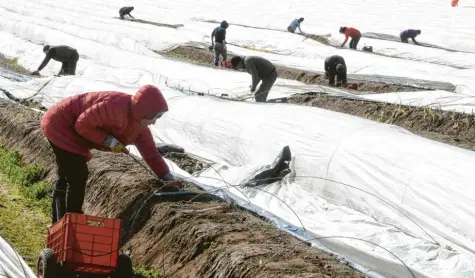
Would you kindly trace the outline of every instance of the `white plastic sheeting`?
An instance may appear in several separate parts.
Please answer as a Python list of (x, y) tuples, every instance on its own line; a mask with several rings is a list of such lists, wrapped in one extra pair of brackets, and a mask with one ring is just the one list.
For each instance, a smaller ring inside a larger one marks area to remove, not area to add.
[[(243, 47), (229, 46), (229, 50), (245, 55), (256, 54), (286, 65), (306, 69), (321, 68), (327, 55), (340, 54), (346, 58), (350, 73), (389, 75), (451, 82), (457, 85), (457, 94), (451, 94), (446, 107), (468, 111), (473, 103), (466, 95), (474, 95), (474, 54), (425, 48), (389, 41), (362, 39), (360, 45), (371, 44), (382, 56), (326, 46), (283, 31), (294, 17), (305, 16), (303, 30), (316, 34), (332, 33), (332, 44), (343, 41), (343, 37), (336, 33), (340, 25), (354, 26), (365, 32), (382, 32), (398, 34), (402, 29), (416, 27), (424, 30), (420, 40), (452, 49), (475, 52), (473, 37), (474, 23), (470, 9), (451, 9), (449, 4), (425, 0), (403, 1), (399, 0), (385, 1), (370, 0), (356, 3), (352, 0), (291, 3), (287, 1), (230, 1), (216, 9), (217, 1), (135, 1), (133, 15), (146, 20), (185, 25), (177, 29), (147, 25), (115, 19), (121, 3), (99, 1), (3, 0), (0, 4), (0, 53), (18, 59), (18, 63), (34, 71), (43, 58), (41, 44), (67, 44), (79, 49), (78, 77), (56, 78), (42, 88), (47, 79), (17, 82), (1, 77), (0, 82), (17, 97), (34, 97), (47, 106), (65, 97), (87, 91), (118, 89), (131, 94), (141, 85), (149, 83), (159, 85), (169, 101), (171, 109), (153, 129), (155, 138), (184, 146), (187, 151), (220, 163), (199, 177), (199, 181), (210, 188), (223, 186), (222, 177), (230, 184), (238, 184), (263, 165), (270, 163), (283, 146), (289, 145), (294, 156), (293, 173), (283, 181), (263, 188), (274, 195), (254, 189), (229, 189), (237, 196), (298, 226), (300, 222), (290, 208), (297, 214), (308, 232), (307, 236), (343, 236), (359, 238), (378, 244), (391, 251), (410, 267), (417, 277), (475, 277), (473, 224), (474, 196), (470, 182), (475, 177), (470, 167), (474, 158), (471, 152), (417, 137), (402, 129), (320, 109), (283, 105), (230, 102), (213, 98), (185, 96), (165, 86), (165, 80), (178, 85), (173, 89), (226, 92), (236, 96), (247, 94), (250, 78), (247, 74), (199, 67), (165, 59), (152, 51), (165, 49), (187, 41), (209, 41), (209, 34), (216, 24), (200, 22), (199, 18), (219, 20), (225, 16), (229, 22), (282, 30), (277, 31), (231, 26), (228, 30), (228, 41)], [(340, 237), (314, 242), (388, 277), (411, 277), (410, 273), (390, 254), (375, 245)], [(432, 94), (446, 99), (446, 92), (418, 93), (418, 99), (414, 100), (415, 93), (365, 96), (376, 100), (425, 104), (433, 102)], [(271, 94), (271, 98), (320, 88), (279, 79)], [(48, 75), (58, 72), (60, 63), (51, 62), (41, 73)], [(321, 179), (329, 179), (351, 185), (347, 186)], [(389, 10), (394, 17), (385, 16)], [(435, 245), (431, 237), (441, 244)]]
[(19, 254), (14, 250), (4, 238), (0, 236), (0, 277), (15, 278), (37, 278), (33, 273), (29, 267), (23, 260)]

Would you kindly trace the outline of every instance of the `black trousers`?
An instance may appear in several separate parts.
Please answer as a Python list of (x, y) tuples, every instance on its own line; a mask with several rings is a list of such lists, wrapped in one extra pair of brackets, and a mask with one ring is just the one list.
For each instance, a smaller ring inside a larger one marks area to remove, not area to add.
[(68, 75), (75, 75), (75, 74), (77, 63), (79, 59), (79, 55), (77, 51), (74, 51), (67, 61), (63, 62), (62, 65), (61, 69), (59, 73), (59, 74)]
[(362, 36), (360, 36), (352, 38), (349, 45), (350, 49), (357, 49), (357, 46), (361, 37)]
[(54, 152), (58, 169), (58, 178), (54, 185), (54, 190), (52, 206), (53, 211), (52, 220), (53, 224), (62, 218), (66, 212), (82, 213), (82, 207), (84, 200), (86, 183), (88, 177), (87, 158), (64, 150), (50, 142)]
[(401, 42), (406, 43), (408, 43), (408, 37), (402, 35), (400, 36)]

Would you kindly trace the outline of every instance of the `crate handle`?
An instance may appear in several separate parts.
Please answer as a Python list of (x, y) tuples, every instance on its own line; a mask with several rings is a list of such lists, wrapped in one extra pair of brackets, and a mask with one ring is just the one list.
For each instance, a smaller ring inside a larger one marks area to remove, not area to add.
[(86, 225), (89, 226), (100, 227), (104, 227), (104, 222), (91, 220), (87, 220)]

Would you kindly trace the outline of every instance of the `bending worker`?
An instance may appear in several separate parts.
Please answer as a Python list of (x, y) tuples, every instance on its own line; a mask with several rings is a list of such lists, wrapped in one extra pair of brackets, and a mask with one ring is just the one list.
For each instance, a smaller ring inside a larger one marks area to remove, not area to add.
[[(236, 70), (241, 69), (245, 69), (252, 77), (252, 83), (250, 87), (250, 91), (255, 94), (255, 98), (256, 102), (266, 102), (267, 97), (270, 91), (278, 76), (275, 66), (269, 61), (263, 58), (254, 56), (244, 57), (236, 56), (231, 59), (232, 67)], [(260, 87), (256, 90), (257, 84), (262, 80)]]
[(408, 43), (408, 39), (411, 38), (411, 39), (416, 45), (420, 45), (415, 39), (415, 37), (421, 34), (421, 30), (407, 29), (409, 30), (404, 30), (404, 31), (400, 33), (400, 38), (403, 43)]
[(215, 55), (215, 59), (214, 62), (215, 66), (218, 66), (221, 55), (223, 57), (223, 61), (227, 61), (226, 37), (226, 30), (229, 26), (230, 25), (226, 22), (228, 21), (222, 21), (220, 26), (216, 27), (211, 34), (212, 48), (214, 48)]
[(340, 27), (339, 32), (345, 35), (345, 39), (342, 45), (340, 46), (342, 47), (345, 45), (349, 37), (351, 37), (351, 40), (349, 46), (350, 49), (357, 49), (357, 46), (361, 37), (361, 35), (360, 31), (354, 28), (350, 27)]
[(53, 105), (45, 114), (41, 123), (42, 132), (48, 139), (56, 157), (57, 169), (59, 177), (54, 186), (53, 203), (53, 223), (57, 222), (67, 212), (82, 213), (82, 208), (88, 174), (87, 162), (92, 158), (91, 149), (114, 152), (128, 152), (125, 145), (134, 144), (148, 165), (160, 179), (167, 182), (174, 187), (182, 187), (181, 183), (175, 179), (156, 147), (150, 130), (147, 126), (155, 123), (168, 109), (166, 101), (157, 87), (148, 85), (140, 88), (134, 96), (119, 92), (91, 92), (69, 97)]
[[(331, 56), (326, 59), (324, 64), (325, 74), (329, 79), (329, 85), (332, 86), (338, 86), (345, 85), (347, 82), (347, 70), (344, 58), (338, 55), (335, 55)], [(337, 80), (336, 81), (336, 85), (335, 82), (335, 75)]]
[(300, 32), (300, 33), (304, 34), (303, 33), (300, 27), (301, 24), (304, 20), (304, 18), (297, 18), (299, 19), (294, 19), (288, 27), (287, 30), (292, 33), (295, 33), (296, 29), (298, 28)]
[(135, 18), (130, 14), (134, 9), (134, 7), (133, 6), (129, 6), (127, 7), (122, 7), (119, 11), (120, 19), (124, 19), (126, 14), (127, 15), (131, 17), (131, 18)]
[(48, 64), (51, 59), (61, 62), (62, 66), (60, 71), (57, 75), (75, 75), (76, 68), (79, 57), (77, 50), (71, 47), (63, 45), (55, 46), (46, 45), (43, 47), (43, 51), (46, 55), (44, 59), (36, 71), (33, 72), (32, 75), (39, 75), (39, 72)]

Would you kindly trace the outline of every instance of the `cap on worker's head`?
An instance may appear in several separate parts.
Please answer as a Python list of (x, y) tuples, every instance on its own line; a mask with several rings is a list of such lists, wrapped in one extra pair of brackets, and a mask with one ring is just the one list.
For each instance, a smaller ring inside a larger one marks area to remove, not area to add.
[(224, 29), (228, 28), (229, 24), (228, 25), (227, 20), (226, 22), (225, 20), (221, 22), (221, 27), (226, 28)]
[(347, 27), (340, 27), (339, 31), (340, 33), (344, 33), (346, 31)]
[(131, 109), (133, 118), (138, 121), (151, 116), (168, 111), (168, 106), (166, 101), (164, 97), (158, 88), (152, 85), (145, 85), (140, 88), (137, 92), (131, 99)]
[(45, 45), (43, 48), (43, 52), (48, 52), (50, 48), (50, 45)]
[(341, 64), (339, 64), (336, 66), (336, 70), (338, 74), (339, 73), (341, 74), (345, 72), (346, 70), (346, 69), (345, 65)]
[(236, 56), (231, 59), (231, 64), (233, 68), (237, 68), (237, 67), (240, 63), (242, 61), (242, 57), (238, 56)]
[(298, 20), (301, 22), (305, 21), (304, 20), (304, 18), (303, 17)]
[(132, 6), (129, 8), (132, 10), (134, 10), (134, 7)]
[(421, 30), (417, 30), (417, 33), (420, 34), (421, 34)]

